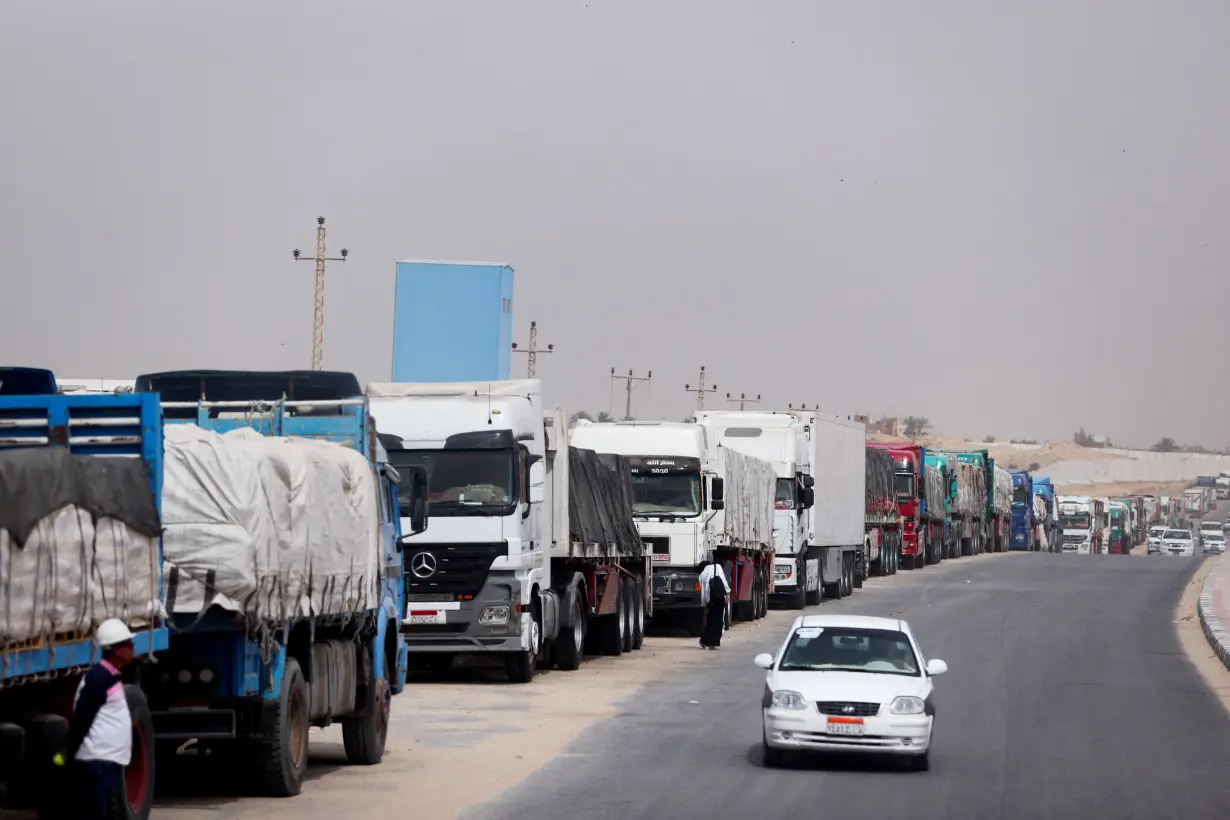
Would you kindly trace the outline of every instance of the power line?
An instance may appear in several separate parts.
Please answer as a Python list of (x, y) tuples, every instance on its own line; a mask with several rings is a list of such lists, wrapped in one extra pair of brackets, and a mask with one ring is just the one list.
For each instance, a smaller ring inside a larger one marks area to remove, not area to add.
[[(317, 217), (317, 236), (315, 261), (316, 265), (315, 284), (312, 359), (311, 369), (317, 371), (322, 370), (324, 330), (324, 311), (325, 265), (326, 261), (336, 261), (345, 262), (348, 256), (348, 250), (344, 248), (340, 251), (340, 257), (330, 259), (326, 255), (326, 242), (325, 217)], [(305, 257), (301, 257), (300, 249), (294, 249), (293, 254), (294, 261), (312, 261)]]
[(536, 321), (531, 321), (530, 325), (529, 342), (528, 350), (519, 350), (517, 341), (512, 343), (512, 349), (514, 353), (524, 353), (528, 355), (527, 368), (527, 378), (534, 378), (536, 374), (537, 355), (540, 353), (548, 354), (553, 352), (553, 344), (548, 344), (546, 350), (538, 350), (537, 345), (538, 332)]
[(648, 386), (652, 378), (652, 371), (648, 371), (647, 377), (634, 377), (633, 370), (629, 370), (627, 375), (615, 375), (615, 367), (611, 367), (611, 374), (612, 386), (615, 380), (625, 380), (626, 397), (625, 420), (630, 420), (632, 417), (631, 410), (632, 392), (636, 382), (645, 382)]
[(704, 407), (704, 398), (706, 393), (712, 393), (717, 391), (717, 386), (715, 382), (709, 389), (705, 387), (706, 374), (705, 367), (701, 366), (699, 372), (698, 388), (691, 388), (689, 384), (685, 384), (685, 390), (689, 392), (693, 392), (697, 394), (697, 411), (703, 411)]

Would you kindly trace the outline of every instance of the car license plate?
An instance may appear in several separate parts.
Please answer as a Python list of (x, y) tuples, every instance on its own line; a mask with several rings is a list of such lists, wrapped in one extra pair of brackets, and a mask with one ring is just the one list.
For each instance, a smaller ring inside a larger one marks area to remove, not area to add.
[(864, 732), (864, 722), (862, 718), (856, 718), (836, 717), (830, 716), (827, 720), (827, 733), (832, 735), (861, 736)]
[(669, 564), (670, 560), (670, 553), (653, 553), (653, 562), (658, 563)]
[(406, 618), (405, 623), (412, 625), (421, 625), (446, 624), (446, 614), (444, 611), (426, 610), (411, 610)]

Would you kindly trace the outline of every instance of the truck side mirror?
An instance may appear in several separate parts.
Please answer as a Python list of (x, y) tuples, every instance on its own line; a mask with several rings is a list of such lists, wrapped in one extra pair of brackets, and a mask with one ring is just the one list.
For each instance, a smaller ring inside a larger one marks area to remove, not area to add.
[(529, 466), (529, 482), (527, 498), (530, 504), (545, 502), (545, 463), (540, 459), (532, 462)]
[(724, 509), (724, 479), (720, 477), (715, 476), (710, 479), (710, 507), (714, 510), (720, 510)]
[(812, 508), (814, 505), (814, 488), (808, 487), (802, 491), (802, 506), (805, 508)]
[(412, 535), (421, 533), (427, 529), (429, 508), (428, 501), (428, 485), (426, 468), (422, 466), (412, 466), (407, 468), (410, 490), (410, 527)]
[(809, 474), (804, 474), (802, 478), (803, 483), (802, 485), (804, 489), (809, 489), (814, 487), (815, 482), (813, 476)]

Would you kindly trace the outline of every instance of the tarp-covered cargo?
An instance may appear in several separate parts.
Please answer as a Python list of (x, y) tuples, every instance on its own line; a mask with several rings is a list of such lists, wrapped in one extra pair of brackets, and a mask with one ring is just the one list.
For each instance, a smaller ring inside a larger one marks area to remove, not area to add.
[(134, 628), (150, 625), (164, 615), (158, 596), (160, 573), (158, 562), (159, 517), (144, 465), (140, 460), (71, 455), (67, 448), (47, 447), (0, 452), (0, 608), (0, 646), (37, 638), (51, 639), (56, 634), (83, 632), (109, 617), (121, 618)]
[(641, 556), (644, 552), (644, 545), (638, 533), (632, 514), (632, 500), (633, 494), (630, 469), (626, 459), (620, 455), (600, 454), (588, 449), (569, 447), (569, 523), (571, 542), (596, 545), (604, 555), (617, 550), (620, 555)]
[(718, 516), (722, 521), (721, 546), (757, 549), (772, 544), (775, 500), (776, 477), (771, 464), (720, 445), (716, 449), (718, 474), (724, 478), (724, 508)]
[(1010, 472), (997, 466), (994, 470), (994, 486), (993, 509), (995, 513), (1005, 516), (1010, 513), (1013, 490), (1013, 485)]
[(966, 462), (958, 462), (957, 467), (957, 511), (964, 518), (970, 519), (980, 517), (986, 507), (986, 489), (985, 474), (982, 468)]
[(866, 463), (865, 468), (865, 512), (881, 515), (894, 513), (897, 509), (894, 488), (894, 465), (892, 456), (885, 450), (864, 446)]
[(939, 469), (933, 466), (924, 466), (924, 504), (931, 518), (945, 518), (947, 511), (946, 502), (946, 488), (942, 473)]
[(242, 614), (250, 621), (278, 621), (295, 616), (344, 614), (377, 608), (380, 552), (377, 492), (374, 474), (367, 459), (354, 449), (334, 443), (294, 437), (265, 437), (247, 427), (220, 434), (191, 425), (168, 425), (165, 430), (163, 495), (164, 559), (167, 575), (167, 610), (180, 613), (200, 612), (212, 604)]
[(864, 424), (839, 417), (817, 414), (812, 432), (815, 449), (812, 464), (814, 480), (814, 503), (810, 518), (811, 530), (808, 543), (818, 547), (849, 547), (862, 545), (865, 531), (865, 484), (867, 450)]

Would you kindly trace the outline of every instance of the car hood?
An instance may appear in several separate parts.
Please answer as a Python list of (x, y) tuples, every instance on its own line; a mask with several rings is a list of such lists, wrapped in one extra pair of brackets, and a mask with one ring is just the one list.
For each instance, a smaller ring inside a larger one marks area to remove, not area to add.
[(890, 674), (829, 671), (773, 671), (767, 680), (772, 689), (797, 691), (810, 701), (847, 701), (889, 703), (896, 697), (903, 696), (927, 697), (932, 687), (929, 678)]

